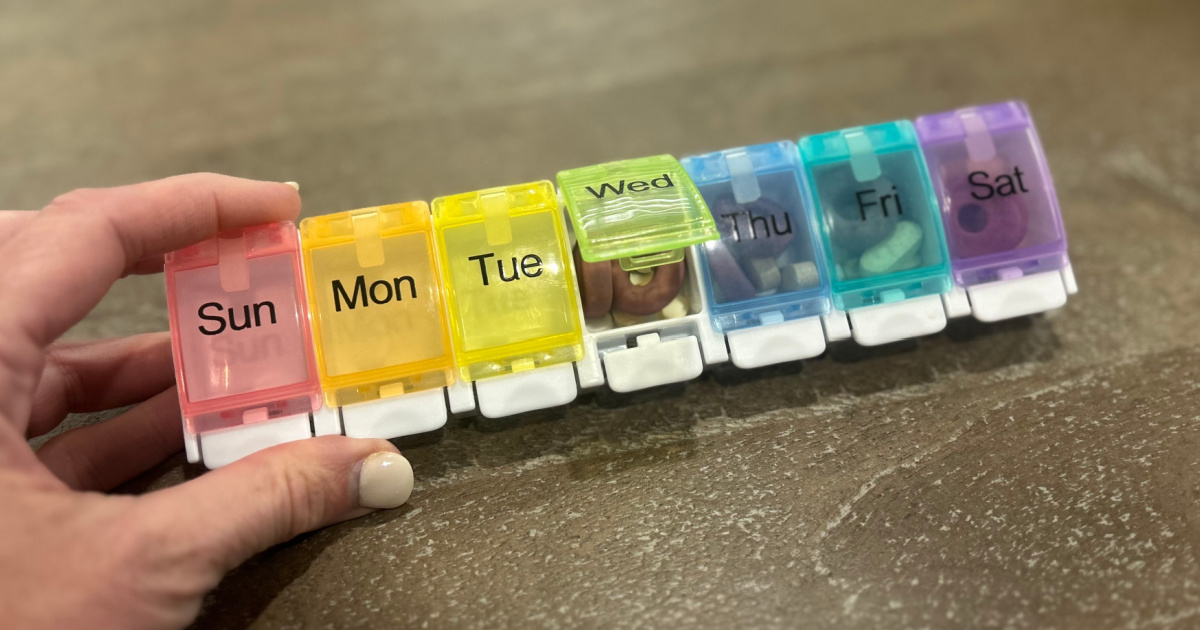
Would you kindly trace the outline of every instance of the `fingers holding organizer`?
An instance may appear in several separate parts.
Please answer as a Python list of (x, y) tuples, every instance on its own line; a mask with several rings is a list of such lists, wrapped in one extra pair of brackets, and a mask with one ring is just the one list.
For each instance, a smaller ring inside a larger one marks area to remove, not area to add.
[[(254, 181), (213, 174), (192, 174), (118, 188), (78, 190), (58, 197), (34, 216), (19, 214), (20, 229), (0, 242), (0, 258), (8, 265), (0, 278), (0, 294), (23, 296), (0, 310), (0, 336), (7, 341), (0, 350), (0, 415), (17, 424), (23, 434), (44, 365), (46, 347), (95, 307), (115, 280), (132, 271), (153, 270), (164, 254), (209, 238), (224, 229), (291, 219), (299, 213), (300, 202), (297, 190), (285, 184)], [(87, 264), (80, 265), (75, 252), (87, 252)]]
[(746, 369), (819, 356), (829, 343), (852, 339), (861, 345), (878, 345), (939, 332), (950, 318), (971, 314), (986, 322), (1060, 307), (1075, 289), (1052, 187), (1028, 112), (1017, 102), (831, 132), (684, 158), (661, 155), (564, 170), (553, 181), (532, 182), (304, 219), (298, 231), (288, 222), (239, 228), (170, 255), (165, 266), (189, 458), (218, 467), (267, 444), (329, 434), (391, 438), (439, 429), (452, 411), (494, 418), (571, 403), (580, 390), (605, 385), (619, 392), (688, 381), (710, 364), (728, 361)]
[(397, 507), (405, 503), (411, 494), (414, 480), (411, 465), (389, 441), (377, 439), (354, 439), (336, 435), (278, 445), (251, 455), (191, 481), (146, 496), (147, 507), (162, 526), (175, 531), (181, 545), (198, 546), (210, 551), (200, 556), (210, 558), (218, 571), (226, 571), (259, 552), (300, 534), (378, 510)]

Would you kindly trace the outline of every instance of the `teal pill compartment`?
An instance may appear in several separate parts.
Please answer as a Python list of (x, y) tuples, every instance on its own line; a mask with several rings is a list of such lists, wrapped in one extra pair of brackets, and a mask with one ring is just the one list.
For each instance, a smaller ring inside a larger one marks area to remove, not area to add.
[(952, 278), (945, 236), (934, 191), (913, 125), (905, 120), (804, 137), (799, 142), (800, 157), (812, 194), (812, 206), (817, 215), (823, 249), (832, 277), (831, 285), (835, 307), (844, 310), (945, 293), (952, 289)]
[(700, 265), (714, 329), (725, 332), (827, 314), (831, 308), (828, 268), (816, 236), (819, 230), (814, 214), (809, 209), (797, 146), (789, 140), (775, 143), (736, 148), (683, 159), (681, 163), (701, 193), (716, 222), (721, 238), (701, 245)]

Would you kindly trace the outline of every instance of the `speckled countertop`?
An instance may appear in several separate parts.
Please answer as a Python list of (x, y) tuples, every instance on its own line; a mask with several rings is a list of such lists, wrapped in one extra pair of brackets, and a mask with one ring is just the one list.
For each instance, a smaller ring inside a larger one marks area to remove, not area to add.
[[(10, 86), (0, 104), (0, 207), (33, 208), (71, 187), (115, 184), (199, 169), (302, 183), (307, 215), (550, 177), (561, 168), (664, 152), (683, 155), (1015, 97), (1031, 103), (1056, 178), (1081, 292), (1059, 314), (988, 326), (959, 321), (946, 334), (884, 349), (837, 347), (816, 361), (748, 372), (722, 367), (685, 386), (636, 395), (586, 394), (568, 408), (501, 421), (453, 420), (440, 436), (402, 445), (417, 471), (418, 487), (409, 505), (307, 536), (269, 551), (233, 573), (208, 600), (198, 625), (205, 628), (378, 627), (935, 627), (1156, 628), (1200, 625), (1200, 110), (1200, 6), (1193, 2), (814, 2), (557, 2), (323, 3), (114, 2), (20, 3), (0, 8), (0, 84)], [(111, 335), (166, 328), (161, 277), (124, 280), (73, 336)], [(198, 473), (176, 459), (132, 487), (157, 487)]]

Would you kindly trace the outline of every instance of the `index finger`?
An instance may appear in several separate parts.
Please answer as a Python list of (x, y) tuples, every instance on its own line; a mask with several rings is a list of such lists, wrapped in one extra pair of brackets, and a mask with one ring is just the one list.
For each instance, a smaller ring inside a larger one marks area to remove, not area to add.
[(93, 308), (116, 280), (138, 263), (213, 237), (222, 231), (251, 225), (296, 219), (300, 209), (299, 192), (288, 184), (255, 181), (213, 174), (191, 174), (118, 188), (77, 190), (57, 198), (10, 239), (0, 244), (0, 258), (8, 269), (0, 278), (0, 295), (12, 297), (0, 313), (0, 338), (11, 339), (15, 333), (42, 346), (48, 345)]
[(29, 408), (44, 362), (43, 349), (85, 315), (99, 302), (115, 280), (139, 263), (215, 236), (222, 231), (258, 224), (295, 219), (300, 211), (299, 191), (287, 184), (255, 181), (212, 174), (192, 174), (118, 188), (80, 190), (58, 197), (10, 238), (0, 242), (0, 262), (5, 268), (0, 280), (0, 378), (0, 415), (21, 423), (28, 416)]

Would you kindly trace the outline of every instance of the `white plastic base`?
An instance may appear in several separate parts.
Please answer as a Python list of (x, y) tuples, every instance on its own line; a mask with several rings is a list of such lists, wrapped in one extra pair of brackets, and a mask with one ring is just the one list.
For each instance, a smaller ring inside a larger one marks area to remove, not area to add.
[(820, 317), (805, 318), (740, 330), (732, 331), (726, 335), (732, 363), (740, 368), (751, 369), (786, 362), (810, 358), (820, 355), (826, 349), (826, 338)]
[(340, 410), (346, 436), (356, 438), (379, 438), (388, 439), (427, 432), (439, 429), (445, 425), (448, 416), (444, 388), (439, 388), (344, 406)]
[(585, 334), (585, 346), (583, 358), (575, 364), (577, 373), (578, 384), (581, 389), (589, 389), (602, 386), (606, 382), (601, 360), (598, 355), (595, 338)]
[(972, 312), (977, 319), (983, 322), (993, 322), (1043, 312), (1063, 306), (1067, 300), (1068, 291), (1064, 272), (1053, 271), (1035, 274), (1011, 280), (999, 281), (968, 287), (966, 291), (968, 295)]
[(525, 412), (568, 404), (576, 398), (578, 390), (573, 363), (540, 368), (517, 373), (483, 379), (475, 382), (475, 390), (481, 414), (488, 418), (499, 418)]
[(915, 337), (934, 334), (944, 329), (947, 321), (945, 309), (940, 295), (932, 295), (890, 303), (871, 306), (850, 310), (849, 316), (855, 341), (864, 346), (875, 346)]
[[(724, 362), (730, 359), (724, 336), (713, 330), (707, 312), (702, 311), (680, 318), (634, 325), (596, 333), (586, 334), (584, 356), (577, 364), (580, 388), (599, 387), (607, 382), (614, 391), (629, 391), (693, 379), (703, 371), (703, 365)], [(629, 343), (630, 338), (636, 340), (632, 348)], [(698, 360), (700, 368), (695, 367)]]
[(1072, 266), (1069, 264), (1060, 270), (1066, 290), (1069, 295), (1074, 295), (1078, 293), (1078, 287)]
[(182, 425), (184, 437), (185, 455), (189, 463), (197, 463), (201, 461), (201, 456), (199, 442), (199, 436), (187, 430), (186, 425)]
[(464, 414), (474, 411), (476, 406), (475, 395), (473, 384), (469, 381), (460, 379), (453, 384), (445, 388), (447, 404), (451, 413), (458, 414)]
[(206, 467), (213, 469), (226, 465), (260, 450), (283, 443), (312, 437), (310, 425), (310, 415), (305, 413), (262, 422), (202, 433), (198, 436), (199, 450)]
[(343, 431), (341, 418), (338, 407), (333, 407), (326, 405), (312, 413), (314, 436), (335, 435), (340, 435)]
[(835, 308), (833, 308), (830, 313), (821, 317), (821, 321), (823, 326), (827, 342), (846, 340), (852, 338), (852, 333), (848, 317), (846, 312)]
[(948, 318), (956, 318), (971, 315), (972, 311), (970, 302), (966, 290), (959, 286), (955, 285), (952, 291), (948, 293), (942, 294), (941, 298)]
[(696, 337), (684, 336), (666, 341), (661, 340), (658, 333), (647, 333), (636, 337), (637, 346), (607, 353), (602, 357), (610, 388), (616, 392), (629, 392), (656, 386), (685, 381), (698, 377), (703, 371), (704, 363)]

